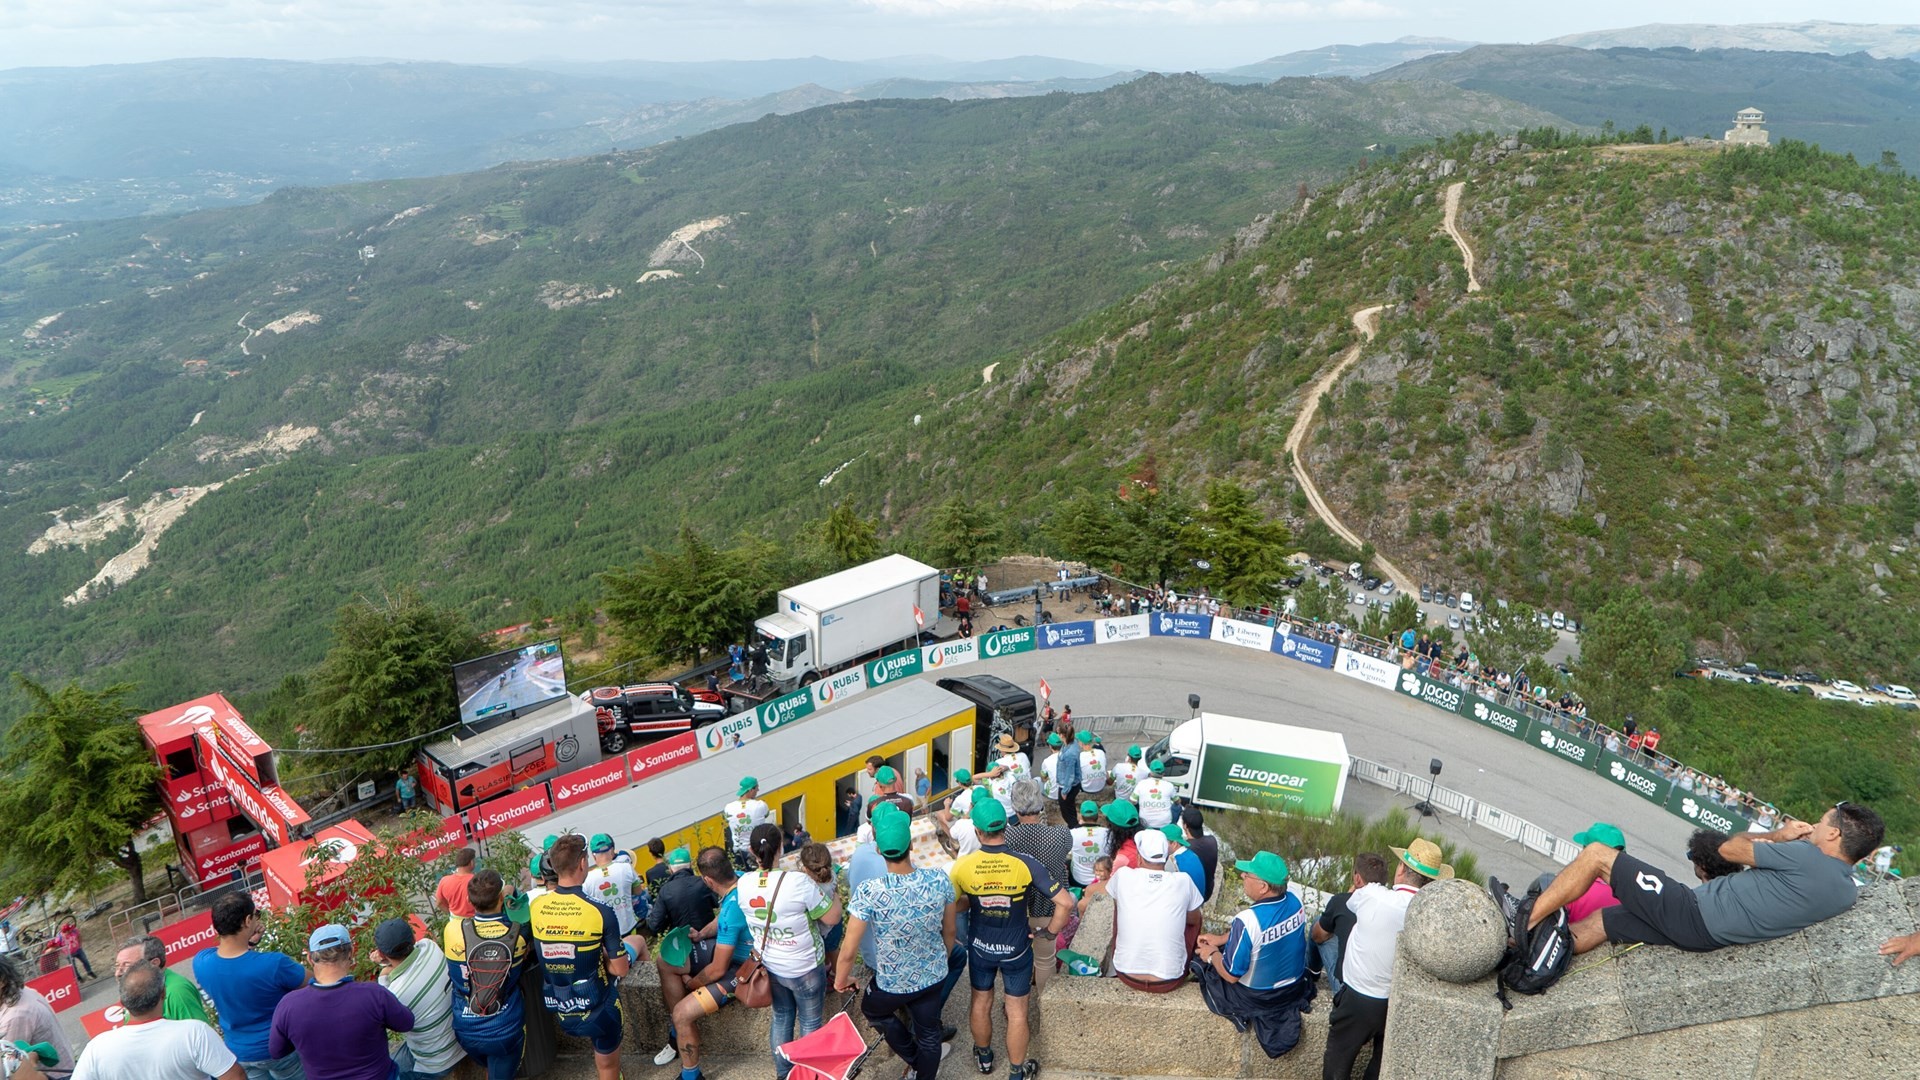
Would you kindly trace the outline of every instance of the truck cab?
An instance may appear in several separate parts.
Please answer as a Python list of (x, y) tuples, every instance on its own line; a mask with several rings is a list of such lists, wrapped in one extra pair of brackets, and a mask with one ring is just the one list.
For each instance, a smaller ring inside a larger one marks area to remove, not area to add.
[(1011, 735), (1024, 753), (1033, 761), (1034, 746), (1038, 733), (1038, 713), (1035, 698), (1031, 692), (998, 676), (986, 675), (942, 678), (936, 685), (973, 703), (976, 711), (974, 748), (977, 756), (972, 766), (975, 771), (985, 768), (994, 755), (992, 748), (995, 739), (1002, 733)]
[[(780, 613), (756, 619), (755, 633), (758, 644), (765, 652), (766, 676), (784, 686), (803, 681), (803, 676), (815, 675), (809, 631), (799, 621)], [(814, 678), (805, 678), (806, 683)]]

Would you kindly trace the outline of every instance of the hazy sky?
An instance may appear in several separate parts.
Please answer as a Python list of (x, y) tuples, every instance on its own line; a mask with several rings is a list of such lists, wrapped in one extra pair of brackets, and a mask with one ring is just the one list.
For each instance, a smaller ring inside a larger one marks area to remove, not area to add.
[(1740, 0), (1622, 0), (1599, 6), (1526, 0), (1104, 0), (0, 0), (0, 67), (84, 65), (197, 56), (242, 56), (305, 59), (372, 57), (488, 62), (540, 59), (749, 59), (817, 54), (846, 60), (929, 52), (967, 60), (1033, 53), (1160, 69), (1226, 67), (1327, 43), (1389, 40), (1411, 34), (1489, 41), (1534, 41), (1566, 33), (1655, 22), (1750, 22), (1819, 19), (1852, 22), (1920, 21), (1920, 9), (1910, 0)]

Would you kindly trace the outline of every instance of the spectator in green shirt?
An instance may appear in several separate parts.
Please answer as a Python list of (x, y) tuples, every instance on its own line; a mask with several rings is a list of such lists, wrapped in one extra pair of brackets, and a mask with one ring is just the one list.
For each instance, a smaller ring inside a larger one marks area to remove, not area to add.
[(191, 981), (167, 968), (165, 944), (154, 935), (141, 935), (125, 941), (116, 952), (114, 970), (115, 978), (141, 963), (149, 963), (164, 973), (164, 997), (161, 1018), (169, 1020), (197, 1020), (211, 1024), (213, 1019), (199, 990)]

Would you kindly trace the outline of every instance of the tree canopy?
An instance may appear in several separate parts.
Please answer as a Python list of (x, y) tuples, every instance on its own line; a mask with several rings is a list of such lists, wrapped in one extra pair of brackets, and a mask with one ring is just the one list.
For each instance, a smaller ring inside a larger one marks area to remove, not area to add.
[(1617, 724), (1630, 715), (1648, 716), (1656, 684), (1666, 679), (1683, 657), (1670, 620), (1661, 614), (1644, 594), (1634, 589), (1623, 589), (1591, 615), (1582, 631), (1580, 659), (1573, 668), (1573, 686), (1588, 704), (1592, 713)]
[(710, 648), (744, 632), (756, 617), (769, 611), (778, 588), (783, 585), (784, 555), (778, 543), (744, 533), (730, 549), (717, 548), (690, 525), (682, 524), (677, 550), (648, 548), (640, 562), (627, 569), (603, 571), (604, 609), (619, 641), (612, 659), (652, 661), (662, 663), (699, 662)]
[(143, 827), (163, 809), (157, 785), (161, 772), (141, 738), (135, 721), (140, 712), (124, 701), (133, 688), (123, 683), (92, 692), (73, 682), (54, 692), (16, 673), (13, 683), (28, 698), (28, 707), (0, 741), (0, 774), (8, 778), (0, 791), (0, 847), (8, 866), (7, 894), (37, 894), (53, 889), (92, 889), (108, 878), (102, 863), (119, 865), (132, 879), (135, 904), (145, 900), (142, 859), (135, 843)]
[[(335, 621), (332, 647), (308, 681), (307, 728), (321, 746), (352, 747), (402, 742), (451, 726), (459, 718), (449, 670), (452, 664), (483, 654), (488, 648), (460, 613), (433, 605), (412, 589), (375, 599), (363, 599), (341, 607)], [(413, 759), (417, 745), (405, 744), (332, 758), (333, 767), (353, 767), (376, 771), (397, 771)]]

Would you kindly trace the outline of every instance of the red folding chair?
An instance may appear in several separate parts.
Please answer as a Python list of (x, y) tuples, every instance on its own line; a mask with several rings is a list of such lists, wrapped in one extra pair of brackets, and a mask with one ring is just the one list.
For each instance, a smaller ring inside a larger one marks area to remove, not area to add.
[(871, 1052), (851, 1015), (857, 995), (857, 991), (845, 994), (841, 1010), (812, 1033), (781, 1045), (776, 1053), (793, 1067), (788, 1080), (855, 1080)]

